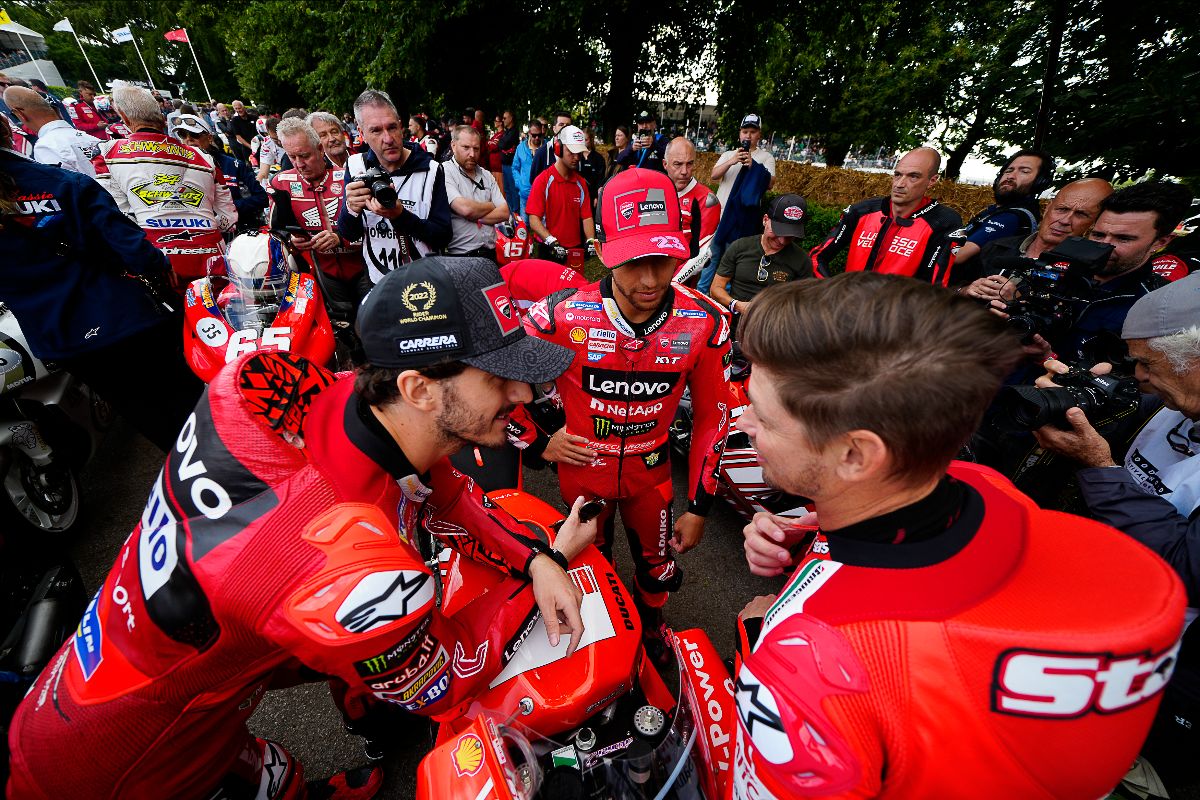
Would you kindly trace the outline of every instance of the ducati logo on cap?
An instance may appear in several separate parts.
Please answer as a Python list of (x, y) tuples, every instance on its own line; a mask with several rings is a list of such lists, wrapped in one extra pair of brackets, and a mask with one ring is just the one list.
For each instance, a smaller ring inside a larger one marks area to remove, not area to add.
[(629, 220), (632, 217), (635, 207), (634, 203), (630, 202), (625, 202), (620, 205), (620, 214), (625, 220)]
[(502, 335), (506, 336), (520, 329), (521, 325), (515, 311), (505, 283), (498, 283), (480, 290), (488, 300), (488, 304), (501, 331)]

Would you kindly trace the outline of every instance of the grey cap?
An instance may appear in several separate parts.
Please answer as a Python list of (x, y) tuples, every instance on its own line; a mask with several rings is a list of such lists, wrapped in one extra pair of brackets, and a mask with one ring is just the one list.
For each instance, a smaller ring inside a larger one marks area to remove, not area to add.
[(374, 366), (405, 369), (429, 366), (442, 361), (459, 360), (502, 378), (533, 383), (546, 383), (560, 376), (570, 365), (575, 354), (571, 349), (527, 335), (507, 288), (495, 263), (487, 259), (429, 256), (385, 275), (363, 299), (356, 322), (367, 360)]
[(1173, 335), (1200, 324), (1200, 273), (1196, 273), (1157, 289), (1139, 299), (1131, 308), (1123, 324), (1122, 339), (1148, 339)]

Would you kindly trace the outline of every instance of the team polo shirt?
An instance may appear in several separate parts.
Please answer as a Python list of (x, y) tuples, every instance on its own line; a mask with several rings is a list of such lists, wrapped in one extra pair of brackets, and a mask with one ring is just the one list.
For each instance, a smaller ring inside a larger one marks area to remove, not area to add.
[(562, 246), (568, 248), (579, 247), (584, 244), (582, 220), (592, 218), (591, 200), (586, 183), (577, 171), (571, 171), (566, 179), (559, 173), (556, 165), (539, 173), (532, 184), (526, 208), (527, 214), (542, 217), (546, 227)]

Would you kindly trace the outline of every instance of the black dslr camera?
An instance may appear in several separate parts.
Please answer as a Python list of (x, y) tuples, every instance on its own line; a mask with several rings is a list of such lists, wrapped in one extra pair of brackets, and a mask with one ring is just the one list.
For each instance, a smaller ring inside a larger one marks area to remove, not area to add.
[(1102, 244), (1078, 237), (1069, 237), (1052, 250), (1044, 253), (1036, 260), (1022, 258), (1006, 260), (1004, 271), (1019, 288), (1019, 298), (1008, 303), (1005, 310), (1009, 315), (1008, 324), (1021, 334), (1023, 343), (1029, 343), (1036, 334), (1049, 339), (1070, 329), (1077, 320), (1079, 314), (1093, 298), (1091, 278), (1105, 266), (1113, 249), (1111, 245)]
[(1097, 376), (1085, 369), (1072, 369), (1065, 374), (1055, 377), (1056, 387), (1042, 389), (1032, 386), (1009, 386), (1002, 389), (996, 401), (1002, 417), (1012, 430), (1028, 431), (1050, 424), (1065, 430), (1071, 428), (1065, 417), (1067, 409), (1078, 406), (1097, 429), (1137, 407), (1140, 401), (1137, 380), (1127, 375), (1110, 374)]
[(351, 182), (362, 182), (369, 188), (372, 197), (376, 199), (384, 208), (390, 209), (396, 206), (398, 199), (397, 193), (389, 175), (379, 167), (372, 167), (363, 174), (352, 178)]

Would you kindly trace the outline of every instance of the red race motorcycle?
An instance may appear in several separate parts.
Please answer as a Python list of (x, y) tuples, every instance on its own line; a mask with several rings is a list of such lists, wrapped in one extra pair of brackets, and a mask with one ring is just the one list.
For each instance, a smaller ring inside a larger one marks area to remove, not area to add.
[[(435, 749), (422, 761), (418, 773), (418, 800), (501, 800), (576, 797), (648, 798), (722, 798), (732, 762), (734, 714), (733, 685), (707, 636), (697, 629), (673, 635), (679, 669), (664, 679), (642, 652), (640, 619), (620, 578), (595, 547), (588, 547), (575, 561), (569, 573), (583, 594), (584, 637), (577, 652), (566, 659), (566, 638), (552, 648), (539, 621), (525, 633), (504, 670), (458, 715), (441, 719)], [(448, 615), (487, 592), (503, 578), (493, 569), (442, 551), (442, 611)], [(488, 496), (549, 543), (561, 515), (544, 502), (520, 491), (493, 492)], [(472, 654), (456, 653), (455, 669), (470, 667)]]
[(520, 216), (514, 215), (510, 221), (495, 225), (496, 235), (496, 241), (495, 245), (498, 264), (502, 266), (529, 257), (533, 246), (530, 241), (527, 226)]
[(335, 347), (333, 331), (318, 284), (304, 260), (290, 252), (285, 239), (269, 233), (247, 232), (231, 241), (226, 254), (210, 260), (207, 277), (190, 282), (185, 294), (184, 348), (190, 368), (206, 383), (227, 363), (246, 353), (258, 350), (275, 350), (295, 352), (318, 364), (328, 364)]

